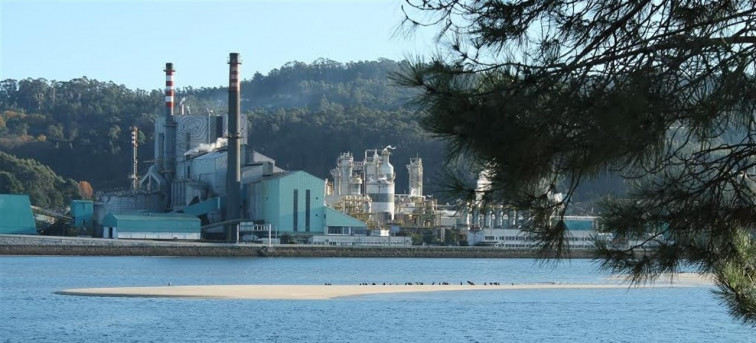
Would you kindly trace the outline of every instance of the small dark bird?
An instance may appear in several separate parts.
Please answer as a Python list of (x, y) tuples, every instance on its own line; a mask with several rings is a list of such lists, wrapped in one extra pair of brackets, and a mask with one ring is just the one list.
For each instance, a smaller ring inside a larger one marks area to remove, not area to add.
[(474, 285), (474, 283), (468, 280), (467, 283), (470, 285)]

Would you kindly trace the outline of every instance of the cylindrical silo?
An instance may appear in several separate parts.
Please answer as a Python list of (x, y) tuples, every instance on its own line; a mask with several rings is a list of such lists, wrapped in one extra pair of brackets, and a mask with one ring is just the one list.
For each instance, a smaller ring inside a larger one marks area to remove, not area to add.
[(470, 212), (469, 207), (465, 206), (461, 211), (460, 221), (459, 224), (469, 229), (470, 225)]
[(495, 227), (500, 228), (504, 226), (504, 209), (503, 205), (495, 205)]
[[(339, 169), (338, 167), (333, 169), (330, 172), (333, 178), (332, 190), (332, 194), (336, 195), (340, 195), (340, 191), (339, 187), (341, 180), (341, 174)], [(337, 164), (338, 166), (338, 162), (337, 160)]]
[(475, 227), (480, 227), (480, 211), (479, 207), (475, 206), (472, 210), (472, 218), (471, 225)]
[(486, 228), (490, 228), (493, 226), (492, 223), (492, 210), (490, 206), (486, 206), (483, 210), (483, 227)]
[(360, 195), (362, 190), (363, 182), (362, 178), (358, 175), (352, 175), (351, 181), (349, 183), (349, 195)]
[(394, 219), (395, 208), (394, 203), (395, 186), (394, 182), (395, 178), (394, 169), (389, 160), (390, 153), (387, 147), (378, 155), (378, 150), (373, 150), (373, 155), (369, 159), (366, 151), (365, 171), (366, 179), (366, 193), (372, 200), (372, 212), (379, 221), (388, 221)]
[(338, 186), (335, 186), (335, 189), (338, 189), (337, 194), (344, 195), (350, 194), (350, 182), (352, 177), (353, 169), (353, 158), (352, 154), (347, 152), (348, 153), (342, 153), (339, 158), (337, 164), (339, 171), (339, 181)]
[(407, 165), (409, 181), (409, 196), (423, 196), (423, 171), (422, 160), (420, 157), (410, 158), (410, 163)]

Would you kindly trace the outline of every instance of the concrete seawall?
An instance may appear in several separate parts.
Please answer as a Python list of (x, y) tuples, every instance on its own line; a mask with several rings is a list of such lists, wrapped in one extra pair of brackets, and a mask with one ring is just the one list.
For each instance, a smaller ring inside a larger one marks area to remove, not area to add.
[[(81, 256), (178, 256), (257, 257), (396, 257), (419, 258), (533, 258), (538, 256), (534, 250), (518, 250), (493, 247), (449, 247), (437, 246), (419, 247), (415, 246), (407, 247), (364, 247), (360, 246), (348, 247), (302, 245), (277, 245), (270, 247), (262, 245), (244, 244), (208, 243), (162, 241), (131, 241), (82, 238), (31, 236), (0, 235), (0, 255), (58, 255)], [(571, 251), (571, 258), (592, 258), (591, 252), (583, 250)]]

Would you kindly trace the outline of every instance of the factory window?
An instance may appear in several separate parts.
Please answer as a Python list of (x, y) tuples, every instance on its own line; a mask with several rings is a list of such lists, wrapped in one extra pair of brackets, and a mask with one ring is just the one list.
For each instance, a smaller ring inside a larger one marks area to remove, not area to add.
[(298, 190), (296, 189), (294, 190), (293, 191), (293, 231), (298, 231)]
[(310, 214), (311, 207), (311, 203), (310, 199), (311, 195), (311, 191), (308, 189), (306, 190), (305, 205), (305, 224), (306, 232), (310, 232), (310, 218), (311, 212)]

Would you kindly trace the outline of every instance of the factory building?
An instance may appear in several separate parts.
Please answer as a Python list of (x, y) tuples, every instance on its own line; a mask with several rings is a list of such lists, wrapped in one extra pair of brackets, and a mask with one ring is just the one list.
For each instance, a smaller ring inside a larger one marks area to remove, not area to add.
[(34, 216), (32, 212), (30, 200), (28, 195), (10, 194), (0, 194), (0, 234), (37, 234)]
[[(537, 245), (528, 232), (521, 229), (531, 221), (529, 212), (500, 204), (493, 204), (482, 201), (480, 194), (489, 189), (490, 184), (484, 171), (479, 174), (477, 188), (478, 198), (470, 203), (458, 204), (457, 208), (461, 208), (457, 217), (457, 229), (466, 236), (469, 245), (494, 246), (513, 249), (527, 249), (536, 248)], [(598, 231), (598, 217), (592, 216), (552, 216), (552, 225), (556, 224), (557, 220), (563, 220), (567, 230), (566, 241), (570, 249), (590, 249), (594, 247), (596, 238), (601, 236)], [(548, 196), (550, 200), (557, 202), (562, 201), (562, 194), (549, 192)]]
[(328, 198), (328, 205), (338, 209), (338, 203), (344, 201), (361, 202), (362, 207), (361, 211), (368, 214), (368, 220), (379, 223), (391, 222), (394, 218), (395, 210), (394, 196), (395, 192), (395, 179), (394, 168), (390, 161), (390, 151), (394, 147), (388, 146), (382, 149), (370, 149), (365, 151), (363, 161), (355, 162), (353, 156), (350, 152), (342, 153), (337, 160), (337, 167), (330, 172), (334, 180), (332, 196)]
[(140, 214), (109, 214), (104, 218), (103, 225), (103, 238), (109, 238), (132, 239), (169, 239), (196, 240), (200, 239), (200, 221), (198, 217), (187, 214), (161, 213), (157, 214), (149, 213), (144, 213)]
[[(510, 226), (504, 223), (504, 226), (472, 227), (467, 230), (467, 239), (469, 245), (473, 245), (496, 246), (505, 248), (520, 249), (530, 249), (538, 247), (535, 241), (526, 232), (515, 226)], [(594, 242), (597, 230), (597, 217), (589, 216), (564, 216), (564, 222), (568, 230), (567, 239), (567, 244), (572, 249), (589, 249), (595, 247)]]
[(251, 219), (272, 224), (279, 232), (317, 234), (321, 235), (325, 232), (324, 193), (324, 181), (303, 171), (293, 171), (264, 176), (261, 180), (249, 185), (256, 191), (250, 192), (255, 199), (251, 199), (255, 206), (251, 208)]
[(93, 224), (93, 202), (88, 200), (72, 200), (70, 206), (70, 214), (73, 220), (72, 225), (73, 227), (80, 228), (91, 229)]
[[(131, 175), (136, 182), (132, 191), (100, 194), (94, 204), (93, 216), (104, 237), (113, 238), (162, 239), (197, 239), (210, 237), (234, 242), (243, 237), (260, 234), (259, 228), (269, 228), (279, 235), (287, 233), (302, 241), (312, 242), (319, 239), (313, 237), (336, 233), (365, 231), (367, 223), (325, 206), (325, 181), (303, 171), (286, 171), (276, 166), (275, 160), (248, 147), (248, 122), (240, 112), (240, 59), (238, 54), (231, 53), (229, 59), (228, 116), (174, 113), (174, 70), (172, 62), (166, 64), (165, 114), (155, 121), (155, 161), (143, 176)], [(385, 175), (387, 170), (376, 167), (375, 174)]]
[(423, 195), (423, 172), (422, 161), (420, 157), (411, 158), (410, 163), (406, 166), (409, 173), (409, 194), (395, 194), (395, 173), (394, 168), (389, 159), (393, 147), (389, 146), (382, 149), (372, 149), (366, 150), (362, 161), (355, 161), (353, 156), (350, 152), (342, 153), (337, 159), (337, 167), (331, 170), (333, 181), (331, 192), (326, 198), (328, 206), (349, 214), (355, 217), (366, 220), (371, 227), (379, 228), (384, 227), (427, 228), (437, 228), (441, 223), (435, 199)]

